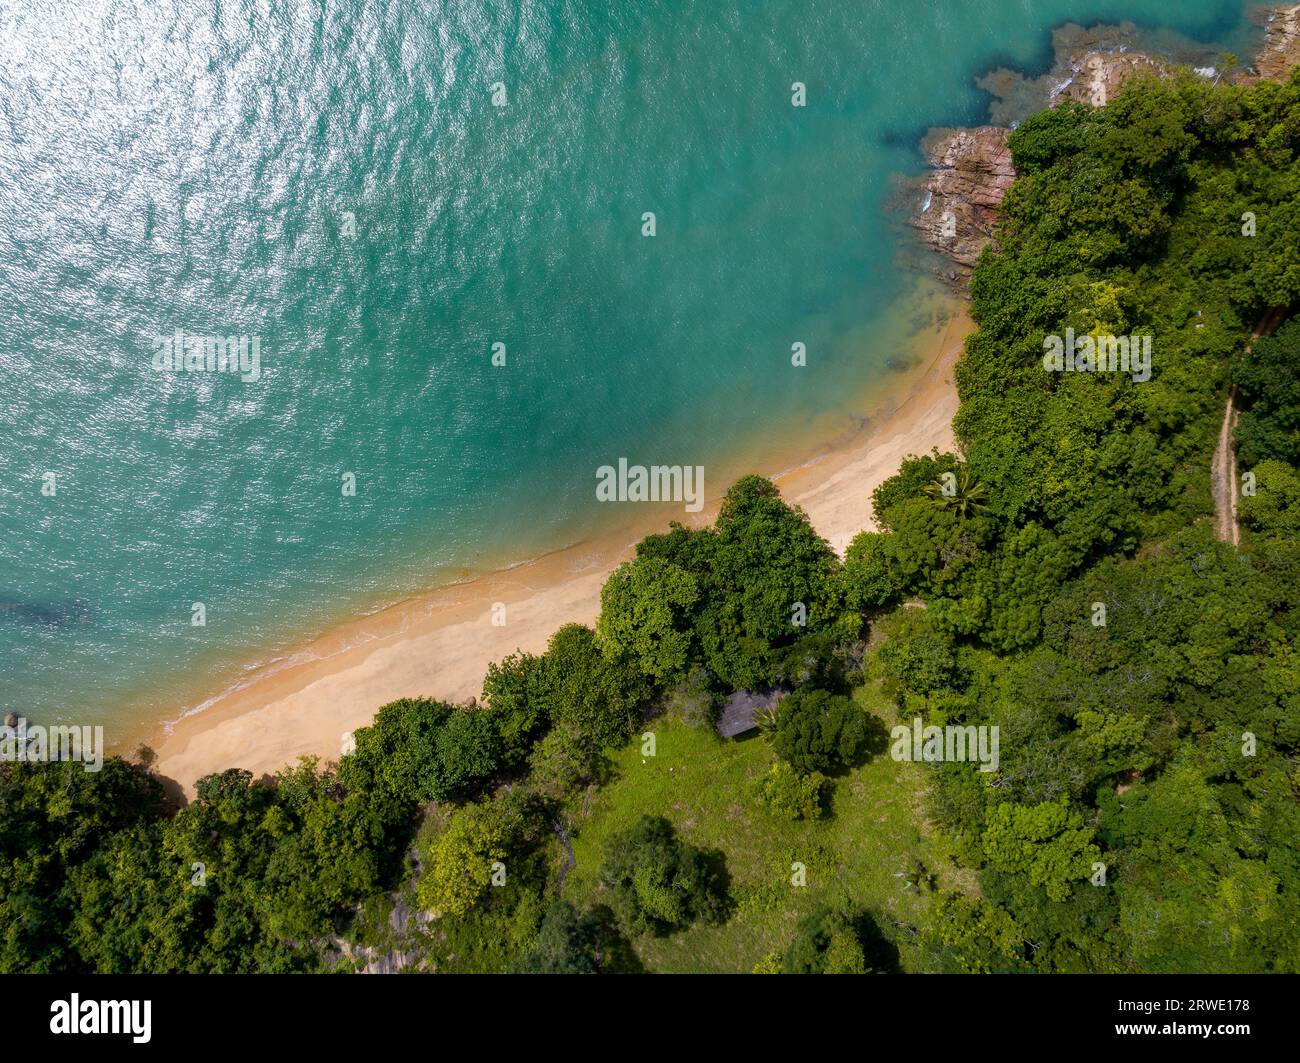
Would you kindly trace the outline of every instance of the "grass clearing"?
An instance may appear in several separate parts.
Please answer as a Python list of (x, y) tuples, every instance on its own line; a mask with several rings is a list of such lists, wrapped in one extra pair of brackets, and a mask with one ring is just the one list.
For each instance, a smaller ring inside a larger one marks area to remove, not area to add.
[[(614, 755), (615, 771), (612, 781), (572, 803), (569, 813), (576, 864), (565, 883), (564, 896), (577, 905), (602, 903), (598, 874), (607, 839), (643, 815), (664, 815), (693, 845), (723, 851), (736, 907), (727, 923), (718, 927), (698, 926), (662, 938), (645, 935), (632, 943), (647, 970), (670, 972), (747, 972), (768, 953), (785, 950), (800, 918), (826, 902), (847, 900), (873, 914), (883, 934), (898, 946), (902, 970), (921, 969), (921, 955), (905, 928), (922, 926), (929, 896), (906, 888), (898, 875), (918, 860), (942, 878), (947, 859), (929, 835), (920, 810), (925, 768), (892, 760), (887, 751), (836, 780), (828, 812), (821, 820), (792, 822), (776, 818), (755, 799), (754, 788), (776, 758), (766, 741), (756, 734), (740, 741), (727, 741), (670, 716), (652, 721), (645, 729), (655, 734), (656, 756), (642, 757), (640, 740)], [(855, 692), (855, 699), (891, 723), (893, 715), (873, 683)], [(790, 884), (795, 861), (807, 867), (807, 887)]]

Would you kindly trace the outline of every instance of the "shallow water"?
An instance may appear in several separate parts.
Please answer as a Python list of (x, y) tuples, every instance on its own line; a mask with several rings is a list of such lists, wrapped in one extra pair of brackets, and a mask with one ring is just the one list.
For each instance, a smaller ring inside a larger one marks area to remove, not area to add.
[[(999, 63), (1042, 73), (1050, 62), (1050, 29), (1065, 20), (1131, 20), (1245, 52), (1244, 3), (1202, 0), (902, 2), (568, 2), (112, 3), (0, 2), (0, 693), (0, 704), (36, 719), (96, 723), (180, 712), (173, 691), (269, 657), (345, 615), (584, 536), (601, 516), (594, 470), (607, 462), (701, 465), (833, 410), (844, 410), (899, 357), (914, 280), (896, 261), (904, 232), (892, 204), (898, 174), (919, 171), (916, 143), (926, 126), (984, 121), (990, 100), (973, 82)], [(155, 371), (155, 341), (175, 334), (257, 338), (257, 375)], [(790, 366), (793, 343), (806, 344), (808, 366)], [(793, 82), (806, 84), (807, 107), (791, 106)], [(492, 365), (493, 344), (505, 344), (505, 366)]]

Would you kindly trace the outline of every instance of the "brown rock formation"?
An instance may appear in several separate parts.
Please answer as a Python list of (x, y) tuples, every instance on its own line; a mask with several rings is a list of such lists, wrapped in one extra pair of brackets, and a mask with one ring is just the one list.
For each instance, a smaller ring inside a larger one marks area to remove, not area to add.
[(1086, 52), (1081, 56), (1069, 59), (1071, 73), (1060, 89), (1049, 96), (1049, 105), (1054, 107), (1067, 100), (1094, 106), (1104, 106), (1133, 75), (1165, 75), (1169, 68), (1162, 60), (1139, 52)]
[(1255, 12), (1255, 17), (1264, 24), (1265, 32), (1264, 42), (1255, 60), (1254, 67), (1259, 78), (1280, 81), (1285, 80), (1294, 66), (1300, 63), (1300, 5), (1263, 8)]
[(968, 276), (983, 247), (991, 237), (998, 206), (1015, 177), (1006, 141), (1011, 130), (993, 125), (970, 129), (938, 129), (930, 131), (922, 145), (932, 169), (921, 181), (922, 209), (909, 219), (909, 224), (918, 229), (923, 242), (939, 251), (956, 264), (960, 273)]

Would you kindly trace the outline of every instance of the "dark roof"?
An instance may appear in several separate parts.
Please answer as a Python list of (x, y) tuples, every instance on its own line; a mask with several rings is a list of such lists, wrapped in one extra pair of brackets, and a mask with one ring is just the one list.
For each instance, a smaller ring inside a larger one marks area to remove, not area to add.
[(754, 718), (757, 712), (771, 707), (787, 693), (785, 689), (775, 688), (768, 691), (754, 693), (746, 690), (738, 690), (724, 701), (717, 723), (717, 728), (720, 735), (725, 738), (735, 737), (755, 729), (757, 725)]

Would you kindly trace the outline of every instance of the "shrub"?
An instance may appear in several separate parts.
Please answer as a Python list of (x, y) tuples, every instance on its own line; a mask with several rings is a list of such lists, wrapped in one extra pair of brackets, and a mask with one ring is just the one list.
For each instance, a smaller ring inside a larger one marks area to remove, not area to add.
[(437, 752), (437, 737), (442, 727), (455, 708), (447, 703), (427, 698), (403, 698), (381, 707), (370, 725), (356, 730), (354, 752), (342, 758), (338, 768), (339, 777), (349, 788), (375, 793), (407, 803), (431, 800), (444, 794), (441, 760)]
[(759, 786), (759, 800), (774, 814), (790, 820), (819, 818), (823, 809), (823, 796), (828, 780), (819, 772), (803, 775), (785, 761), (777, 761)]
[(531, 654), (517, 653), (489, 665), (483, 686), (483, 698), (491, 714), (501, 739), (501, 755), (506, 766), (516, 767), (526, 760), (533, 744), (549, 722), (549, 711), (545, 697), (539, 658)]
[(721, 923), (725, 918), (727, 903), (724, 875), (714, 868), (719, 855), (708, 854), (678, 838), (670, 822), (662, 817), (643, 816), (628, 830), (610, 838), (601, 875), (602, 885), (611, 893), (613, 910), (629, 935), (662, 934), (689, 926), (694, 922)]
[(668, 682), (683, 674), (688, 667), (693, 638), (693, 609), (700, 594), (698, 582), (690, 572), (661, 557), (643, 557), (623, 564), (612, 573), (602, 588), (600, 616), (597, 625), (597, 640), (607, 658), (628, 657), (647, 675), (660, 682)]
[(669, 691), (665, 700), (668, 711), (678, 716), (690, 726), (701, 729), (712, 729), (716, 722), (718, 698), (713, 688), (709, 674), (704, 668), (697, 666)]
[(607, 764), (600, 750), (593, 741), (571, 724), (562, 724), (547, 734), (535, 747), (530, 760), (532, 784), (542, 793), (559, 798), (578, 790), (601, 777)]
[(436, 739), (436, 748), (442, 771), (442, 791), (446, 796), (461, 795), (469, 792), (502, 767), (502, 741), (494, 721), (486, 711), (475, 709), (463, 709), (450, 715), (446, 720)]
[(1281, 461), (1269, 459), (1259, 463), (1253, 470), (1256, 480), (1256, 494), (1243, 495), (1240, 502), (1242, 520), (1252, 530), (1263, 536), (1295, 538), (1300, 535), (1300, 473)]
[(592, 630), (580, 624), (567, 624), (554, 634), (542, 659), (540, 680), (554, 724), (569, 724), (591, 739), (600, 748), (618, 747), (626, 743), (638, 703), (650, 692), (641, 673), (624, 658), (611, 659), (600, 653)]
[(794, 939), (782, 958), (783, 973), (798, 974), (861, 974), (870, 972), (858, 924), (865, 921), (864, 917), (856, 917), (846, 912), (823, 907), (801, 921)]
[(891, 604), (899, 598), (903, 590), (903, 582), (892, 567), (889, 549), (890, 533), (863, 531), (854, 538), (847, 549), (841, 576), (845, 603), (848, 608), (859, 613)]
[(822, 689), (801, 688), (782, 700), (777, 709), (776, 724), (772, 734), (773, 745), (778, 756), (800, 771), (806, 773), (825, 771), (831, 772), (852, 766), (866, 749), (868, 737), (868, 722), (865, 712), (848, 698)]

